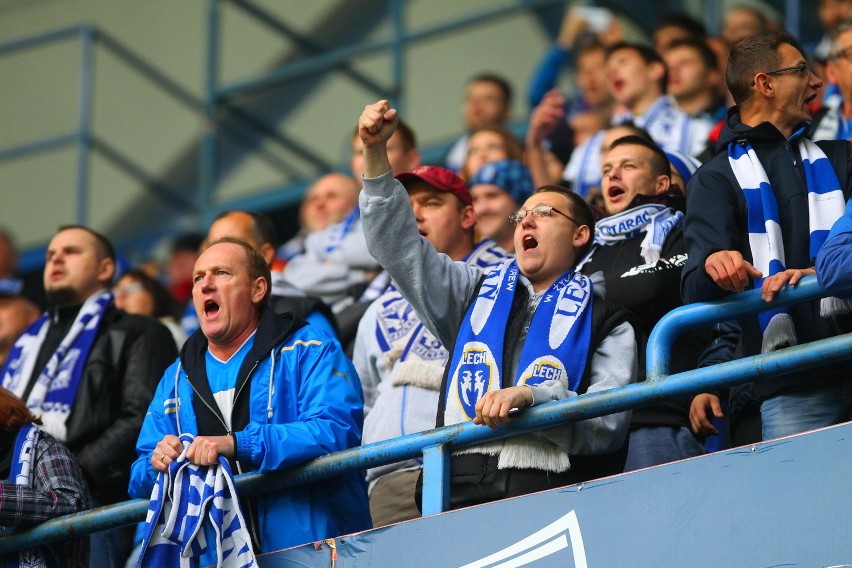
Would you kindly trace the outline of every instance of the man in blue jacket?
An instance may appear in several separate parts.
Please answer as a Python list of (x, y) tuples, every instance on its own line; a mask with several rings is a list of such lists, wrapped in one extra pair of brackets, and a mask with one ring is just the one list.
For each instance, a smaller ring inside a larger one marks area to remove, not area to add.
[[(193, 301), (202, 328), (188, 339), (179, 359), (165, 373), (144, 422), (137, 444), (138, 457), (131, 470), (130, 495), (148, 498), (157, 475), (184, 451), (178, 436), (187, 432), (196, 436), (185, 457), (197, 466), (214, 464), (220, 455), (228, 458), (235, 473), (277, 471), (360, 443), (363, 405), (357, 374), (335, 339), (290, 314), (279, 315), (266, 306), (270, 291), (270, 271), (262, 256), (245, 243), (231, 237), (214, 241), (197, 260), (193, 277)], [(240, 501), (256, 552), (266, 552), (370, 528), (366, 491), (361, 474), (353, 474)]]

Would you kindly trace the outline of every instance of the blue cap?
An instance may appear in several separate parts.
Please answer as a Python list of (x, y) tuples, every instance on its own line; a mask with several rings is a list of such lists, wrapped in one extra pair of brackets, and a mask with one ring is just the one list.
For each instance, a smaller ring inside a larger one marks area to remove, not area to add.
[(532, 193), (534, 188), (532, 177), (528, 169), (517, 160), (502, 160), (484, 164), (480, 169), (469, 181), (470, 187), (480, 184), (489, 184), (498, 186), (509, 194), (517, 203), (522, 204)]
[(663, 148), (664, 152), (668, 158), (672, 166), (674, 167), (684, 180), (684, 183), (688, 183), (695, 171), (702, 165), (700, 161), (688, 155), (678, 151)]

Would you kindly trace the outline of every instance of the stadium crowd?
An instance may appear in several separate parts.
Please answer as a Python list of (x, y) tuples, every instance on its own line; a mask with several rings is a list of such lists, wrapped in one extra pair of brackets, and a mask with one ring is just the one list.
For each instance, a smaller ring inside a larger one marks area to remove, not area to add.
[[(783, 288), (813, 274), (834, 296), (686, 333), (673, 349), (672, 372), (686, 371), (845, 333), (850, 325), (852, 191), (852, 1), (819, 0), (819, 12), (826, 36), (816, 45), (802, 46), (759, 10), (742, 6), (727, 11), (718, 38), (685, 14), (662, 18), (649, 44), (626, 42), (618, 16), (603, 10), (567, 9), (557, 40), (532, 72), (526, 95), (530, 115), (521, 139), (509, 128), (514, 88), (496, 72), (475, 73), (464, 87), (464, 131), (441, 164), (423, 164), (411, 115), (402, 117), (388, 100), (366, 102), (355, 128), (340, 126), (352, 147), (351, 171), (323, 174), (306, 190), (292, 235), (283, 243), (263, 212), (234, 210), (221, 213), (205, 232), (178, 240), (167, 266), (121, 267), (110, 240), (88, 226), (61, 226), (49, 243), (41, 284), (16, 275), (13, 237), (0, 231), (0, 478), (0, 525), (18, 528), (75, 511), (137, 497), (152, 498), (149, 522), (136, 530), (112, 529), (80, 541), (31, 549), (10, 560), (33, 566), (158, 566), (177, 553), (156, 527), (170, 514), (168, 480), (184, 474), (201, 493), (233, 473), (277, 471), (338, 450), (466, 421), (497, 429), (520, 409), (643, 381), (649, 333), (665, 314), (679, 306), (758, 288), (767, 303)], [(827, 365), (767, 381), (675, 400), (456, 451), (451, 459), (450, 500), (455, 508), (567, 485), (852, 420), (852, 380), (842, 365)], [(224, 499), (241, 530), (225, 536), (204, 526), (207, 545), (192, 553), (213, 564), (230, 545), (248, 556), (418, 517), (422, 461), (410, 460), (258, 497)], [(577, 86), (569, 93), (557, 87), (564, 74)]]

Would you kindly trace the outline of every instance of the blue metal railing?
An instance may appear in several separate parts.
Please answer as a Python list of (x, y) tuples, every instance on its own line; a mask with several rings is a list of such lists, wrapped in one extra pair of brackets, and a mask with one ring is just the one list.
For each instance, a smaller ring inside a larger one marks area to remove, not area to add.
[[(562, 424), (633, 409), (672, 397), (698, 393), (852, 359), (852, 333), (764, 354), (745, 358), (701, 369), (666, 375), (672, 342), (680, 333), (712, 323), (759, 311), (769, 306), (760, 299), (759, 291), (749, 291), (720, 302), (694, 304), (673, 310), (659, 322), (649, 340), (648, 381), (526, 409), (511, 423), (495, 431), (468, 423), (453, 425), (346, 450), (318, 458), (302, 466), (270, 475), (247, 474), (236, 477), (236, 486), (241, 495), (255, 495), (335, 476), (347, 471), (364, 469), (424, 456), (423, 515), (447, 509), (449, 449), (513, 436)], [(40, 545), (144, 520), (147, 500), (139, 499), (52, 520), (29, 530), (0, 538), (0, 553)], [(824, 295), (813, 276), (802, 280), (796, 288), (786, 288), (780, 292), (772, 307), (808, 301)]]

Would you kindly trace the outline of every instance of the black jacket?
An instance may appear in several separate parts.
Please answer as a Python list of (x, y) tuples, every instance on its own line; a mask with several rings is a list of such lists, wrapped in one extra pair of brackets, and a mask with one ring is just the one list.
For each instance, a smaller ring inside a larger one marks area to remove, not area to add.
[[(637, 341), (639, 369), (638, 381), (644, 381), (646, 374), (646, 351), (647, 341), (653, 328), (662, 317), (670, 311), (682, 305), (679, 288), (682, 268), (686, 261), (686, 254), (681, 227), (676, 227), (671, 231), (662, 247), (660, 260), (653, 265), (648, 265), (641, 256), (641, 243), (645, 234), (607, 246), (600, 246), (595, 249), (591, 258), (583, 267), (582, 272), (588, 276), (599, 271), (603, 272), (606, 288), (606, 299), (631, 311), (635, 316), (632, 321)], [(630, 425), (679, 426), (689, 427), (689, 398), (634, 409)], [(710, 340), (709, 333), (701, 331), (682, 335), (674, 345), (671, 356), (671, 372), (676, 373), (696, 368), (700, 355)]]
[[(126, 500), (130, 466), (136, 457), (135, 444), (144, 418), (160, 378), (165, 370), (176, 359), (177, 351), (171, 332), (156, 319), (128, 314), (110, 305), (105, 312), (84, 368), (73, 407), (67, 419), (67, 439), (64, 444), (72, 451), (85, 475), (96, 501), (103, 505)], [(54, 320), (51, 325), (64, 325), (68, 316), (73, 320), (76, 310), (62, 310), (61, 321)]]
[[(685, 303), (719, 299), (730, 294), (714, 283), (703, 268), (709, 254), (723, 250), (738, 250), (750, 263), (752, 259), (748, 238), (746, 201), (729, 163), (725, 149), (732, 140), (747, 139), (754, 148), (768, 176), (778, 205), (787, 268), (808, 268), (815, 264), (809, 252), (808, 196), (795, 139), (787, 140), (771, 123), (765, 122), (753, 127), (741, 123), (735, 106), (730, 111), (718, 143), (716, 156), (698, 170), (689, 183), (687, 193), (687, 209), (684, 233), (688, 257), (682, 276), (681, 291)], [(844, 330), (846, 322), (838, 318), (819, 317), (819, 301), (791, 306), (791, 311), (799, 344), (833, 336)], [(755, 391), (759, 400), (765, 400), (781, 392), (804, 387), (845, 373), (839, 364), (755, 383)], [(852, 181), (852, 153), (847, 141), (828, 141), (817, 143), (831, 162), (848, 200)], [(748, 356), (760, 353), (762, 336), (755, 315), (741, 319), (743, 355)]]

